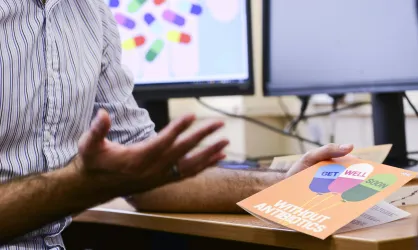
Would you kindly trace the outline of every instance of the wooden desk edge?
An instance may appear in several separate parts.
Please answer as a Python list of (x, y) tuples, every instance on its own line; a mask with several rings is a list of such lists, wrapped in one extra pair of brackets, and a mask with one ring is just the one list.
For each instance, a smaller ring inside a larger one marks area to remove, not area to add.
[(103, 210), (88, 210), (73, 219), (74, 221), (79, 222), (122, 226), (147, 230), (158, 231), (220, 239), (237, 241), (279, 247), (303, 249), (333, 249), (337, 250), (354, 249), (358, 250), (367, 249), (393, 249), (394, 245), (407, 249), (413, 249), (415, 246), (415, 237), (400, 238), (395, 240), (377, 242), (377, 241), (363, 239), (344, 235), (344, 234), (332, 236), (325, 240), (320, 240), (310, 236), (298, 232), (269, 228), (271, 227), (253, 226), (224, 222), (179, 218), (150, 214), (141, 214), (119, 213)]
[(91, 223), (111, 225), (123, 226), (148, 230), (205, 237), (243, 242), (280, 247), (303, 249), (310, 249), (313, 245), (319, 249), (332, 249), (333, 242), (332, 238), (325, 240), (320, 240), (313, 237), (296, 232), (265, 227), (251, 227), (239, 224), (216, 222), (218, 221), (191, 220), (144, 214), (133, 216), (132, 214), (116, 213), (94, 210), (88, 210), (74, 218), (75, 222)]
[[(267, 224), (265, 225), (259, 220), (249, 215), (203, 214), (170, 214), (148, 213), (137, 213), (134, 208), (122, 199), (116, 199), (107, 203), (86, 211), (73, 218), (75, 222), (80, 222), (121, 226), (156, 231), (163, 231), (172, 233), (206, 237), (213, 238), (282, 247), (304, 249), (311, 249), (313, 248), (339, 250), (352, 249), (360, 250), (365, 249), (392, 249), (395, 245), (405, 247), (405, 249), (416, 249), (415, 240), (417, 236), (416, 230), (412, 232), (412, 228), (416, 224), (411, 225), (411, 220), (415, 221), (418, 215), (418, 206), (404, 207), (405, 210), (412, 213), (412, 217), (407, 218), (383, 225), (378, 228), (364, 229), (364, 233), (360, 231), (354, 231), (336, 235), (323, 240), (307, 235), (298, 232), (273, 228)], [(396, 231), (403, 230), (401, 234), (393, 234), (390, 232), (392, 228)], [(388, 239), (385, 238), (384, 235), (388, 235)]]

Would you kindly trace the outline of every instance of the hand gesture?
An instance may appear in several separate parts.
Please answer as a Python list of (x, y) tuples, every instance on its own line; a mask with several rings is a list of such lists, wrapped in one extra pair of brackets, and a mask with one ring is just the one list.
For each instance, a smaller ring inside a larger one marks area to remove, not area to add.
[(223, 126), (223, 122), (212, 122), (192, 134), (185, 136), (181, 136), (186, 129), (190, 127), (195, 119), (194, 115), (187, 115), (171, 123), (156, 136), (148, 140), (130, 145), (123, 145), (107, 140), (106, 136), (111, 126), (109, 115), (104, 110), (100, 110), (93, 121), (89, 130), (83, 134), (79, 141), (79, 154), (77, 158), (78, 168), (108, 186), (117, 190), (119, 195), (141, 192), (195, 175), (207, 168), (213, 166), (226, 156), (221, 152), (228, 144), (228, 140), (220, 140), (198, 152), (190, 153), (203, 139), (212, 134)]

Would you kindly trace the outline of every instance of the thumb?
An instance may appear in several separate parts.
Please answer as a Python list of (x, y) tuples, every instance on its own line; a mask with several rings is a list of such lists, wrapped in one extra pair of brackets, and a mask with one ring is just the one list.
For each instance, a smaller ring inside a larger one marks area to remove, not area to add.
[(103, 143), (106, 136), (109, 131), (111, 122), (110, 123), (110, 118), (108, 114), (105, 110), (101, 109), (97, 113), (90, 126), (89, 130), (84, 133), (79, 140), (78, 145), (80, 154), (84, 155), (92, 153), (99, 148), (102, 143)]
[(350, 153), (353, 149), (353, 145), (349, 144), (337, 145), (339, 144), (329, 144), (311, 151), (306, 154), (302, 158), (303, 164), (308, 166), (309, 167), (321, 161), (328, 160), (334, 158), (338, 158), (346, 155)]
[(328, 145), (312, 150), (307, 153), (288, 171), (287, 176), (293, 175), (301, 171), (314, 165), (319, 162), (326, 160), (329, 160), (333, 158), (337, 158), (345, 156), (350, 153), (353, 149), (353, 145), (349, 144), (337, 145), (339, 144), (328, 144)]

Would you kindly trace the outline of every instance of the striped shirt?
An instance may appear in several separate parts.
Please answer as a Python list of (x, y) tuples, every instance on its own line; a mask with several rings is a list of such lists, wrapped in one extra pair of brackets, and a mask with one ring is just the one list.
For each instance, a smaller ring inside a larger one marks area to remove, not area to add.
[[(121, 66), (121, 52), (119, 36), (114, 18), (103, 0), (48, 0), (44, 6), (43, 0), (0, 0), (0, 7), (0, 181), (5, 182), (16, 177), (45, 172), (64, 167), (77, 152), (77, 142), (83, 132), (87, 130), (92, 118), (99, 108), (105, 108), (112, 118), (112, 127), (108, 139), (126, 144), (145, 139), (154, 134), (154, 126), (145, 110), (139, 108), (132, 96), (133, 82)], [(60, 234), (72, 219), (68, 217), (22, 236), (6, 246), (0, 246), (0, 249), (64, 249)], [(21, 219), (30, 220), (22, 215)]]

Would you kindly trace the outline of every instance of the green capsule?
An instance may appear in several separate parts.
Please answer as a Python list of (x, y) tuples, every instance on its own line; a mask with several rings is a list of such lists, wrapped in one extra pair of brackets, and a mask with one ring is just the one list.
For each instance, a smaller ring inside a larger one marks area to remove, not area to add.
[(392, 174), (378, 174), (364, 181), (358, 185), (346, 191), (342, 195), (342, 199), (345, 201), (349, 201), (353, 202), (360, 201), (364, 200), (370, 197), (383, 190), (397, 181), (397, 177)]
[(164, 44), (163, 40), (160, 40), (160, 39), (153, 42), (145, 57), (147, 61), (151, 62), (159, 55), (162, 50), (164, 46)]
[(133, 13), (139, 10), (140, 7), (145, 3), (146, 3), (147, 0), (131, 0), (131, 1), (128, 6), (128, 12)]

